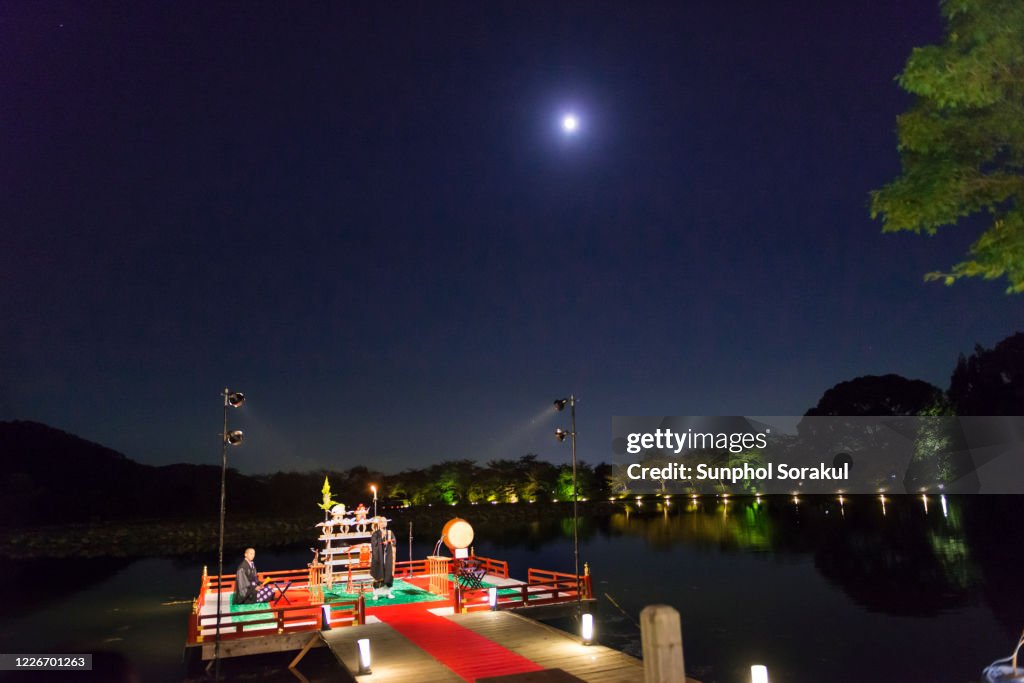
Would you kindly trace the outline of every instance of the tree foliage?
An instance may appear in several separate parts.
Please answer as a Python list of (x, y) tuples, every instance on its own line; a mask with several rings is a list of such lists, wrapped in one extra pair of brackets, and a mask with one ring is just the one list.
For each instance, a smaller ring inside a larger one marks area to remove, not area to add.
[(925, 278), (952, 284), (962, 277), (1007, 278), (1007, 293), (1024, 293), (1024, 4), (1018, 0), (943, 0), (941, 7), (948, 29), (943, 44), (914, 48), (898, 81), (901, 87), (917, 97), (912, 107), (896, 120), (903, 173), (893, 181), (871, 195), (871, 216), (882, 218), (884, 232), (909, 231), (933, 235), (940, 227), (954, 225), (968, 216), (979, 215), (987, 225), (970, 248), (965, 261), (954, 264), (949, 271), (928, 273)]
[(1024, 415), (1024, 333), (1018, 333), (1003, 340), (990, 349), (977, 345), (974, 353), (966, 358), (961, 355), (951, 378), (949, 395), (958, 415)]
[(880, 376), (864, 376), (839, 383), (826, 391), (815, 406), (806, 412), (806, 416), (902, 416), (927, 414), (943, 402), (943, 393), (941, 389), (921, 380), (911, 380), (895, 374)]
[[(570, 464), (557, 465), (539, 460), (535, 454), (528, 454), (517, 459), (492, 460), (483, 467), (468, 459), (447, 461), (421, 469), (408, 469), (395, 475), (382, 476), (385, 494), (391, 498), (406, 500), (413, 504), (510, 503), (530, 501), (545, 502), (556, 499), (564, 501), (572, 499), (572, 470)], [(611, 467), (603, 462), (595, 468), (580, 460), (577, 469), (577, 481), (579, 498), (590, 498), (607, 494)]]

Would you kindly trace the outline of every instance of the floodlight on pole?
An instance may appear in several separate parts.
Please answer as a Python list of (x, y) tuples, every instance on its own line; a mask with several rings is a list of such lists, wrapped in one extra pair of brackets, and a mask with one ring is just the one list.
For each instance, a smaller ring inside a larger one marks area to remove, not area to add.
[(572, 469), (573, 530), (573, 542), (575, 573), (577, 585), (577, 620), (582, 619), (582, 584), (579, 578), (578, 504), (578, 493), (576, 441), (575, 407), (577, 400), (573, 394), (566, 398), (555, 399), (553, 403), (557, 411), (562, 412), (568, 404), (570, 408), (571, 420), (571, 431), (567, 433), (562, 429), (557, 429), (554, 435), (559, 442), (564, 442), (567, 435), (571, 437)]
[(214, 661), (215, 665), (215, 680), (220, 681), (220, 636), (222, 592), (224, 533), (225, 528), (227, 456), (228, 446), (236, 446), (241, 445), (245, 437), (241, 430), (228, 431), (228, 407), (237, 408), (243, 405), (246, 397), (240, 392), (232, 392), (226, 388), (222, 392), (223, 404), (222, 460), (222, 470), (220, 494), (219, 538), (218, 549), (218, 578), (217, 605)]

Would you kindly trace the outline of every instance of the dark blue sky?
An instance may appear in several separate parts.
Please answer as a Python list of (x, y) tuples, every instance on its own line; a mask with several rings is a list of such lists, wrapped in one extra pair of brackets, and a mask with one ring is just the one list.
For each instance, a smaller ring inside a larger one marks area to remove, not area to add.
[[(230, 418), (249, 438), (231, 461), (245, 472), (368, 464), (388, 472), (450, 458), (516, 457), (530, 451), (557, 462), (569, 456), (550, 434), (566, 421), (549, 410), (552, 398), (578, 393), (581, 458), (608, 459), (611, 415), (803, 414), (830, 385), (860, 375), (894, 372), (946, 386), (958, 353), (991, 344), (1021, 328), (1023, 301), (1003, 295), (1001, 283), (966, 282), (951, 288), (921, 281), (923, 272), (953, 264), (972, 241), (970, 230), (952, 229), (934, 238), (883, 234), (867, 213), (867, 194), (899, 173), (894, 119), (910, 102), (893, 81), (913, 46), (941, 40), (938, 2), (808, 3), (771, 3), (291, 3), (8, 3), (0, 9), (0, 120), (4, 134), (0, 179), (0, 419), (35, 419), (108, 445), (146, 463), (219, 461), (220, 388), (245, 390), (250, 401)], [(581, 115), (582, 131), (569, 141), (558, 130), (558, 117), (569, 106)]]

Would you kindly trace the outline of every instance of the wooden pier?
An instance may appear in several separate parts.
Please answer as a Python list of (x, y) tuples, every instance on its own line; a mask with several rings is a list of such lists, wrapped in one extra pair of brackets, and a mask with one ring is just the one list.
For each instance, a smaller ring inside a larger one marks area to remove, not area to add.
[[(635, 683), (643, 680), (643, 666), (640, 660), (600, 645), (582, 645), (578, 638), (520, 615), (505, 611), (451, 614), (445, 618), (536, 664), (536, 671), (505, 675), (496, 670), (493, 676), (508, 681), (584, 681), (596, 683)], [(350, 672), (358, 671), (357, 638), (369, 638), (371, 645), (372, 680), (376, 683), (463, 683), (467, 680), (410, 641), (388, 623), (370, 624), (358, 629), (341, 629), (322, 633), (324, 641)], [(472, 680), (483, 681), (491, 676), (483, 675)]]

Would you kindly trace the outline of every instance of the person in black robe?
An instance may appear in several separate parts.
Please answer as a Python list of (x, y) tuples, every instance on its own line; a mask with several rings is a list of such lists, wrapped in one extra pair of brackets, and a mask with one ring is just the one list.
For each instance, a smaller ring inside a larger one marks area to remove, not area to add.
[(370, 572), (373, 579), (374, 593), (373, 597), (375, 600), (382, 595), (388, 598), (395, 598), (392, 592), (396, 547), (396, 542), (393, 532), (387, 528), (387, 518), (377, 516), (374, 520), (370, 542), (371, 550), (371, 563)]
[(258, 574), (254, 564), (255, 548), (247, 548), (244, 553), (244, 557), (236, 572), (236, 587), (233, 601), (237, 604), (249, 604), (257, 602)]

